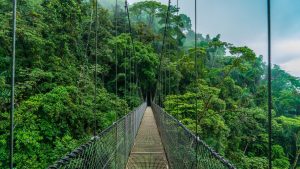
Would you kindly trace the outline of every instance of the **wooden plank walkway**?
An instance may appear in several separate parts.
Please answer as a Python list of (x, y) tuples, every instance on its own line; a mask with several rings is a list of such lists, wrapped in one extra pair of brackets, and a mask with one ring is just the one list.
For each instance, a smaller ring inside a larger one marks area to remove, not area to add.
[(132, 150), (127, 164), (127, 169), (168, 169), (168, 164), (163, 146), (157, 127), (152, 109), (149, 107), (147, 107), (143, 118)]

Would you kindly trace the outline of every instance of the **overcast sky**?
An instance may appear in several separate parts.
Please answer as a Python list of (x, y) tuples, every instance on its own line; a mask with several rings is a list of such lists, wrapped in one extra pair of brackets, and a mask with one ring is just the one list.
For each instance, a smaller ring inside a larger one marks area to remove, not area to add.
[[(221, 34), (222, 40), (233, 44), (237, 46), (242, 46), (246, 45), (254, 50), (257, 55), (263, 55), (266, 61), (267, 55), (267, 8), (266, 4), (267, 0), (197, 0), (197, 21), (198, 33), (214, 35)], [(272, 20), (272, 60), (274, 64), (277, 64), (290, 73), (296, 76), (300, 77), (300, 0), (271, 0)], [(195, 20), (194, 15), (194, 0), (179, 0), (179, 5), (181, 12), (186, 14), (192, 19), (193, 25)], [(129, 0), (130, 3), (137, 2), (143, 0)], [(165, 3), (167, 3), (167, 0), (156, 0)], [(176, 5), (176, 0), (172, 0), (172, 4)]]

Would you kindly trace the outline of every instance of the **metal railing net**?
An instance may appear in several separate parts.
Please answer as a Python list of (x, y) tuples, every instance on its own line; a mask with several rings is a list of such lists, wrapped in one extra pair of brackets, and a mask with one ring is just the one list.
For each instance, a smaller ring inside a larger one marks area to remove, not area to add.
[(163, 111), (163, 109), (156, 104), (152, 103), (152, 107), (156, 121), (167, 156), (170, 168), (177, 169), (211, 169), (235, 169), (235, 167), (207, 145), (205, 142), (198, 138), (192, 133), (179, 121), (172, 116), (167, 113)]
[(133, 111), (120, 119), (108, 128), (103, 131), (97, 136), (92, 138), (89, 142), (79, 147), (61, 159), (57, 161), (54, 165), (50, 166), (49, 169), (107, 169), (116, 169), (125, 168), (138, 130), (146, 108), (146, 103), (143, 103), (137, 108)]

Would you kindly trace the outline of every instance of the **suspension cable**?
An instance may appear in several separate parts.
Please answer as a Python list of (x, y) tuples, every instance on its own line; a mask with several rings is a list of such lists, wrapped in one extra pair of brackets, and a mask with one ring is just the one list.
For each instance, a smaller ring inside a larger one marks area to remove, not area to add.
[(159, 73), (159, 103), (160, 107), (162, 107), (162, 103), (163, 89), (163, 83), (162, 72), (160, 68)]
[[(129, 94), (130, 100), (129, 105), (131, 108), (131, 97), (132, 99), (131, 88), (132, 79), (131, 72), (131, 58), (132, 52), (130, 49), (129, 53), (130, 51), (129, 58)], [(127, 0), (125, 0), (125, 10), (127, 15), (128, 23), (128, 27), (131, 39), (131, 43), (133, 44), (131, 29), (131, 25), (129, 13), (128, 4)]]
[[(118, 96), (118, 79), (117, 81), (118, 77), (118, 58), (117, 53), (118, 55), (117, 50), (118, 46), (116, 42), (115, 47), (115, 78), (116, 78), (115, 81), (115, 90), (116, 100)], [(115, 0), (115, 38), (117, 38), (118, 34), (118, 27), (116, 26), (118, 26), (117, 22), (118, 24), (118, 0)], [(116, 149), (118, 149), (118, 124), (116, 124), (115, 127), (115, 137), (116, 145)], [(118, 113), (116, 110), (115, 115), (115, 123), (117, 123), (118, 117)], [(115, 152), (115, 168), (117, 168), (117, 155)]]
[[(115, 43), (115, 63), (116, 61), (115, 66), (115, 79), (116, 77), (115, 82), (115, 95), (118, 96), (118, 58), (117, 54), (118, 55), (117, 51), (118, 45), (119, 44)], [(115, 37), (119, 36), (118, 35), (118, 23), (117, 25), (118, 19), (118, 0), (116, 0), (115, 3), (116, 3), (115, 8)]]
[(171, 95), (172, 94), (171, 89), (171, 69), (170, 71), (171, 67), (171, 65), (168, 72), (168, 77), (169, 75), (168, 80), (168, 95)]
[(163, 100), (164, 102), (167, 94), (167, 67), (165, 67), (164, 72), (164, 95)]
[[(124, 79), (124, 98), (127, 103), (127, 38), (125, 42), (125, 46), (124, 63), (124, 76), (125, 74)], [(126, 135), (127, 131), (127, 123), (126, 125), (127, 121), (125, 117), (125, 121), (124, 126), (126, 133), (125, 131), (124, 137), (125, 135), (124, 144), (125, 148), (124, 155), (124, 159), (127, 159), (127, 133)], [(127, 27), (126, 22), (124, 25), (125, 29), (125, 33), (127, 33)], [(126, 108), (124, 108), (124, 116), (125, 116), (127, 112)], [(124, 166), (126, 166), (126, 160), (124, 160)], [(126, 0), (125, 2), (125, 11), (126, 9)]]
[(13, 35), (12, 46), (12, 50), (11, 69), (11, 104), (10, 121), (10, 169), (13, 169), (13, 160), (14, 142), (14, 118), (15, 100), (15, 65), (16, 59), (15, 61), (16, 55), (16, 16), (17, 0), (13, 0), (13, 16), (12, 21), (13, 19), (13, 26), (12, 24), (13, 30)]
[[(169, 65), (165, 67), (165, 91), (164, 102), (166, 99), (167, 95), (169, 95), (169, 78), (168, 74), (169, 74), (170, 65), (168, 64)], [(167, 43), (166, 50), (167, 50), (166, 52), (166, 56), (168, 62), (168, 58), (170, 62), (170, 39), (169, 39)], [(171, 29), (170, 28), (170, 24), (168, 22), (168, 26), (167, 30)], [(170, 33), (168, 33), (168, 38), (170, 38), (171, 38)]]
[(272, 74), (271, 70), (272, 65), (271, 58), (271, 1), (269, 0), (267, 0), (267, 8), (268, 28), (267, 27), (268, 31), (268, 127), (269, 133), (268, 142), (268, 149), (269, 149), (268, 153), (269, 169), (272, 169), (272, 79), (271, 81)]
[[(127, 96), (127, 92), (126, 94), (127, 88), (127, 61), (126, 63), (127, 59), (127, 43), (125, 43), (124, 58), (124, 97), (126, 102)], [(125, 29), (125, 33), (127, 33), (127, 27), (126, 22), (124, 25)], [(124, 111), (124, 115), (126, 115), (126, 109), (124, 109), (125, 113)]]
[(136, 89), (135, 93), (136, 91), (135, 95), (138, 96), (138, 84), (139, 80), (138, 75), (137, 71), (138, 73), (137, 69), (138, 71), (137, 61), (137, 59), (134, 63), (134, 67), (135, 81), (135, 89)]
[(95, 20), (95, 30), (96, 28), (95, 33), (95, 56), (94, 73), (95, 71), (94, 76), (94, 107), (93, 111), (94, 117), (94, 137), (96, 136), (97, 124), (96, 116), (97, 100), (97, 72), (98, 52), (97, 47), (98, 49), (98, 0), (95, 0), (95, 16), (96, 14), (95, 18), (96, 22)]
[[(177, 119), (180, 120), (179, 117), (179, 104), (178, 106), (179, 102), (179, 97), (177, 96), (176, 98), (177, 102), (176, 106), (177, 108)], [(176, 1), (177, 11), (177, 17), (179, 17), (179, 0)], [(176, 87), (176, 91), (177, 95), (179, 95), (179, 82), (181, 81), (178, 81), (178, 83)], [(177, 62), (178, 62), (179, 58), (179, 56), (178, 52), (176, 52), (177, 58)], [(177, 69), (175, 70), (179, 70), (179, 65), (178, 67), (179, 64), (178, 63), (176, 65)], [(177, 26), (179, 26), (178, 23)], [(178, 41), (177, 42), (179, 45)]]
[[(91, 32), (93, 21), (93, 11), (94, 13), (93, 6), (92, 7), (91, 3), (92, 5), (91, 0), (90, 1), (91, 10), (90, 19), (89, 29), (88, 33), (87, 42), (85, 49), (84, 57), (85, 61), (84, 61), (86, 65), (83, 66), (83, 70), (86, 71), (82, 74), (85, 74), (86, 78), (87, 78), (89, 73), (88, 72), (88, 55), (87, 57), (88, 50), (90, 39)], [(85, 80), (84, 85), (84, 91), (85, 91), (87, 83), (87, 79), (85, 79), (83, 80)]]
[[(132, 59), (135, 55), (135, 46), (134, 41), (132, 28), (131, 24), (130, 13), (129, 9), (128, 2), (129, 1), (125, 0), (125, 7), (127, 15), (129, 29), (130, 37), (132, 48), (130, 57), (129, 61), (130, 59), (130, 84), (132, 83), (134, 79), (133, 78), (131, 74), (132, 63)], [(135, 80), (136, 86), (138, 81), (137, 74), (137, 66), (135, 63), (134, 68), (134, 72), (136, 76), (136, 82)], [(131, 88), (130, 89), (131, 96), (134, 94), (131, 92), (133, 92)]]
[[(179, 122), (180, 122), (179, 109), (179, 82), (180, 82), (179, 80), (177, 85), (176, 83), (176, 93), (175, 91), (176, 95), (175, 96), (176, 102), (174, 107), (176, 111), (176, 117)], [(179, 70), (178, 62), (179, 60), (179, 54), (177, 53), (179, 53), (177, 50), (176, 55), (177, 61), (176, 66), (176, 70)], [(178, 18), (179, 16), (179, 0), (176, 0), (177, 16)], [(181, 142), (180, 141), (180, 139), (179, 136), (180, 138), (179, 129), (181, 128), (177, 127), (177, 143)], [(179, 46), (178, 39), (177, 40), (177, 44), (179, 48)], [(179, 26), (177, 22), (177, 27)]]
[[(168, 5), (166, 13), (165, 24), (163, 37), (163, 41), (162, 45), (161, 50), (159, 61), (159, 66), (157, 72), (158, 76), (157, 77), (156, 86), (156, 90), (157, 92), (158, 84), (158, 80), (160, 83), (160, 89), (162, 85), (161, 83), (162, 83), (161, 79), (162, 80), (161, 70), (162, 60), (165, 49), (166, 34), (169, 20), (169, 14), (170, 10), (171, 0), (168, 0)], [(162, 102), (161, 94), (161, 90), (159, 93), (159, 102)], [(162, 106), (162, 103), (160, 103), (160, 106)]]
[[(195, 42), (194, 46), (195, 50), (194, 55), (195, 76), (195, 84), (197, 88), (198, 73), (197, 56), (197, 0), (195, 0), (195, 23), (194, 27), (195, 31)], [(196, 116), (196, 136), (198, 140), (198, 101), (197, 103), (198, 96), (197, 98), (198, 94), (198, 92), (196, 89), (195, 104), (195, 108), (196, 112), (195, 110)], [(195, 160), (196, 164), (196, 168), (197, 168), (198, 162), (198, 143), (196, 140), (196, 162)]]
[[(168, 95), (172, 94), (171, 93), (171, 86), (170, 88), (171, 84), (171, 72), (170, 74), (171, 70), (171, 66), (169, 64), (168, 68), (169, 66), (168, 75)], [(171, 46), (170, 41), (168, 47), (169, 53), (168, 51), (169, 56), (169, 60), (171, 63), (171, 56), (170, 52)], [(170, 24), (169, 27), (170, 29)], [(171, 36), (170, 37), (171, 39)]]

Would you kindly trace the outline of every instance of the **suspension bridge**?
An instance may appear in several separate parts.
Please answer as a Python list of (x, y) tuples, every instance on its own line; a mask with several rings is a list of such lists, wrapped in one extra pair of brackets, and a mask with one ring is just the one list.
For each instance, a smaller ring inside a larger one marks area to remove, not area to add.
[[(129, 169), (225, 169), (235, 169), (231, 162), (227, 160), (205, 143), (197, 133), (193, 133), (176, 118), (164, 111), (162, 107), (161, 98), (156, 98), (147, 97), (139, 106), (123, 117), (115, 121), (112, 125), (101, 132), (97, 133), (95, 128), (94, 134), (88, 142), (80, 146), (57, 161), (48, 167), (50, 169), (118, 169), (124, 168)], [(165, 51), (165, 40), (168, 29), (169, 15), (171, 0), (169, 0), (168, 7), (166, 15), (163, 41), (156, 85), (159, 85), (161, 81), (161, 63), (163, 55)], [(11, 164), (11, 168), (13, 168), (13, 126), (14, 96), (14, 76), (15, 62), (13, 59), (12, 70), (12, 95), (11, 134)], [(133, 54), (135, 49), (132, 34), (130, 17), (127, 0), (125, 2), (125, 10), (128, 17), (129, 32), (131, 36), (131, 43), (133, 50)], [(16, 0), (14, 3), (14, 41), (13, 48), (15, 49)], [(195, 50), (196, 48), (197, 39), (195, 36)], [(197, 9), (195, 9), (195, 17), (197, 17)], [(95, 65), (95, 72), (97, 72), (97, 68)], [(13, 58), (15, 57), (15, 53), (13, 53)], [(195, 23), (195, 30), (197, 30), (196, 25)], [(97, 90), (96, 84), (94, 89)], [(198, 58), (195, 55), (195, 60)], [(97, 9), (95, 16), (97, 16)]]
[(88, 169), (109, 168), (146, 169), (162, 169), (175, 168), (190, 169), (194, 168), (207, 169), (234, 169), (234, 166), (211, 148), (203, 141), (186, 128), (182, 123), (172, 116), (167, 113), (159, 106), (154, 103), (147, 106), (147, 103), (142, 103), (139, 107), (119, 120), (111, 126), (94, 137), (87, 143), (79, 147), (64, 157), (59, 160), (48, 169), (59, 169), (90, 168)]

